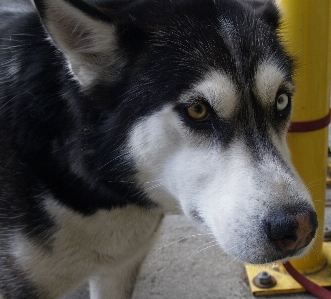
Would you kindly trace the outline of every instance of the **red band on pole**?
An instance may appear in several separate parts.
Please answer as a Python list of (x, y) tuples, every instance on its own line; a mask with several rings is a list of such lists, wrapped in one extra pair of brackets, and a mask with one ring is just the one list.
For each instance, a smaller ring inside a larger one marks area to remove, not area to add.
[(324, 288), (314, 283), (301, 274), (300, 274), (289, 262), (283, 263), (283, 264), (288, 273), (301, 285), (302, 285), (305, 290), (318, 298), (323, 299), (330, 299), (331, 297), (331, 292)]
[(324, 117), (320, 119), (310, 121), (296, 122), (291, 122), (291, 124), (288, 132), (309, 132), (318, 130), (322, 129), (326, 127), (330, 124), (331, 116), (331, 110), (329, 110), (329, 113)]

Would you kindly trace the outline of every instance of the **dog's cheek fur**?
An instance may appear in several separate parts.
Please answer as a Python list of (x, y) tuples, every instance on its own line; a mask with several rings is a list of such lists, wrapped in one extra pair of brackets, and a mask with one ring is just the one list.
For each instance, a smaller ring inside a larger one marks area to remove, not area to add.
[[(284, 258), (269, 241), (264, 231), (263, 222), (270, 212), (278, 210), (280, 206), (295, 205), (306, 205), (312, 207), (308, 191), (291, 165), (289, 158), (289, 154), (285, 139), (274, 134), (274, 145), (280, 155), (275, 155), (272, 149), (265, 148), (263, 144), (259, 145), (261, 159), (257, 161), (255, 155), (243, 139), (238, 138), (225, 147), (220, 144), (216, 145), (203, 143), (194, 144), (191, 131), (187, 130), (171, 106), (167, 106), (148, 118), (142, 119), (130, 135), (129, 145), (137, 169), (136, 179), (148, 197), (153, 198), (164, 211), (178, 212), (183, 211), (187, 216), (206, 230), (212, 231), (215, 237), (223, 249), (229, 254), (246, 262), (259, 263), (269, 262), (273, 259), (280, 260)], [(310, 246), (301, 252), (307, 252)]]
[(183, 142), (181, 128), (182, 124), (171, 105), (167, 105), (160, 111), (138, 121), (129, 135), (128, 146), (128, 150), (135, 164), (136, 173), (135, 177), (142, 190), (160, 206), (164, 212), (173, 212), (177, 213), (181, 211), (179, 204), (171, 193), (170, 186), (166, 186), (166, 181), (168, 178), (164, 176), (164, 168), (173, 158), (181, 147)]
[[(204, 193), (204, 197), (198, 205), (200, 209), (200, 214), (205, 220), (221, 246), (226, 252), (236, 258), (247, 262), (258, 263), (266, 263), (272, 260), (280, 260), (285, 257), (278, 253), (265, 234), (263, 223), (270, 213), (278, 211), (281, 207), (294, 205), (301, 206), (306, 205), (312, 207), (309, 194), (296, 173), (273, 155), (266, 152), (263, 159), (257, 163), (243, 141), (238, 140), (232, 144), (222, 164), (222, 168), (217, 168), (212, 181)], [(309, 251), (306, 247), (304, 252)]]

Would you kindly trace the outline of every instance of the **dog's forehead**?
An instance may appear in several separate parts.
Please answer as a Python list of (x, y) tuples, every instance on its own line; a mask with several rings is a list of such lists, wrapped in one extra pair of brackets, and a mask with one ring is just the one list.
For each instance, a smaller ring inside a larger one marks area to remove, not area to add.
[[(197, 11), (182, 12), (166, 23), (165, 27), (161, 26), (156, 32), (154, 44), (163, 53), (167, 51), (169, 59), (175, 60), (176, 65), (187, 67), (203, 74), (211, 68), (221, 69), (225, 73), (233, 77), (233, 81), (246, 82), (253, 79), (260, 64), (273, 57), (275, 61), (279, 61), (278, 65), (286, 72), (285, 76), (290, 76), (291, 70), (291, 60), (287, 55), (281, 43), (276, 29), (263, 20), (251, 10), (238, 4), (227, 11), (222, 5), (231, 3), (233, 2), (222, 2), (222, 4), (211, 7), (204, 15)], [(165, 58), (166, 63), (170, 62)]]
[(254, 93), (254, 97), (264, 106), (264, 105), (268, 106), (273, 105), (277, 94), (281, 87), (287, 91), (292, 92), (294, 91), (294, 87), (292, 83), (288, 78), (287, 74), (277, 63), (277, 61), (262, 61), (257, 66), (252, 80), (243, 84), (237, 81), (230, 75), (221, 70), (211, 70), (204, 75), (194, 86), (190, 92), (186, 94), (182, 98), (183, 102), (191, 98), (202, 98), (208, 101), (213, 108), (224, 118), (229, 118), (234, 114), (236, 110), (245, 99), (250, 98), (247, 94)]
[[(270, 26), (262, 21), (249, 10), (243, 7), (234, 1), (226, 1), (221, 5), (211, 4), (210, 1), (206, 1), (204, 7), (198, 7), (193, 3), (187, 6), (181, 6), (174, 8), (173, 14), (161, 17), (160, 24), (154, 25), (155, 43), (158, 47), (162, 40), (162, 45), (175, 46), (178, 51), (177, 54), (185, 54), (189, 53), (195, 57), (204, 53), (206, 59), (215, 58), (219, 58), (221, 52), (224, 56), (230, 51), (234, 57), (236, 53), (241, 56), (241, 52), (246, 42), (250, 47), (263, 46), (263, 40), (260, 35), (263, 35), (267, 39), (272, 31)], [(227, 8), (232, 8), (231, 11), (226, 11)]]

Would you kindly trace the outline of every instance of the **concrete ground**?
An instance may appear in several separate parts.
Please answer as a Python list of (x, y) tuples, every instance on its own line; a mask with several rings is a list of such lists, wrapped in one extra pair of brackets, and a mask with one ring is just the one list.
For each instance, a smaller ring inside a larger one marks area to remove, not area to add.
[[(217, 246), (209, 247), (208, 242), (214, 240), (208, 235), (201, 235), (190, 223), (184, 216), (173, 215), (166, 217), (161, 232), (159, 240), (151, 251), (143, 265), (133, 298), (134, 299), (247, 299), (256, 298), (251, 293), (243, 264), (233, 260), (234, 259), (223, 254), (221, 249)], [(258, 298), (280, 299), (284, 298), (293, 299), (310, 299), (315, 297), (308, 294), (298, 294), (294, 295), (283, 295), (263, 297)], [(81, 288), (83, 289), (66, 299), (89, 299), (87, 288)], [(331, 207), (326, 207), (326, 225), (331, 226)], [(331, 196), (331, 189), (327, 194)]]

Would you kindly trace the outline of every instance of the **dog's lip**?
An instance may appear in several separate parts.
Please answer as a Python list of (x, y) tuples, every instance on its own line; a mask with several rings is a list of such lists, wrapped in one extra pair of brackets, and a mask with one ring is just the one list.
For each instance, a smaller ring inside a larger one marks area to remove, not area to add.
[(261, 255), (257, 258), (256, 259), (252, 259), (244, 260), (244, 262), (252, 264), (260, 265), (271, 264), (286, 261), (291, 258), (295, 257), (301, 254), (303, 248), (299, 249), (284, 252), (276, 251), (275, 251), (271, 254), (267, 256)]
[[(309, 242), (305, 243), (307, 241), (303, 240), (297, 243), (297, 246), (288, 250), (281, 250), (277, 247), (275, 243), (270, 240), (265, 240), (265, 246), (256, 251), (250, 251), (250, 255), (243, 256), (240, 252), (238, 255), (241, 260), (246, 263), (252, 264), (261, 265), (276, 263), (285, 261), (291, 258), (295, 258), (301, 256), (304, 252), (305, 248), (312, 242), (315, 235), (312, 232), (310, 237), (309, 235)], [(233, 256), (237, 255), (229, 252), (228, 253)], [(246, 249), (242, 251), (247, 252)], [(300, 245), (304, 244), (304, 246)]]

